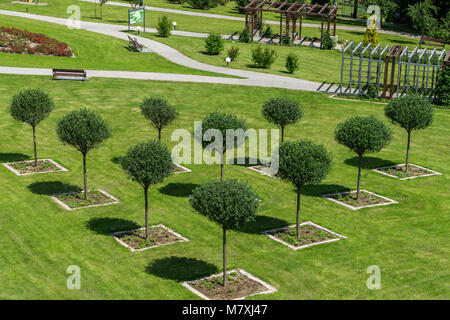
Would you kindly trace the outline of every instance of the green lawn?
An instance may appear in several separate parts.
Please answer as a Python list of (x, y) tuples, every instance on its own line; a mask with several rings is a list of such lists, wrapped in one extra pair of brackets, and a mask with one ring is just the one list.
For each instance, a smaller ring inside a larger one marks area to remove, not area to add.
[[(14, 121), (9, 115), (9, 102), (14, 92), (33, 83), (54, 97), (56, 110), (36, 128), (39, 158), (53, 158), (71, 171), (19, 177), (0, 166), (0, 225), (2, 236), (0, 243), (0, 299), (193, 299), (198, 298), (178, 283), (221, 271), (221, 231), (219, 227), (191, 210), (188, 203), (188, 195), (197, 184), (219, 176), (219, 165), (186, 165), (194, 172), (175, 175), (150, 190), (150, 224), (163, 223), (191, 240), (132, 254), (107, 234), (114, 231), (131, 229), (144, 223), (142, 188), (126, 178), (116, 161), (131, 145), (156, 137), (156, 132), (139, 113), (138, 106), (144, 96), (161, 96), (177, 107), (181, 117), (163, 132), (163, 141), (173, 147), (169, 139), (172, 130), (182, 127), (192, 131), (193, 123), (214, 110), (233, 112), (246, 119), (250, 128), (272, 128), (259, 113), (262, 105), (267, 98), (282, 96), (298, 99), (305, 108), (304, 119), (287, 129), (285, 138), (289, 140), (305, 138), (324, 144), (334, 157), (334, 168), (322, 184), (303, 188), (302, 221), (312, 221), (349, 238), (341, 241), (294, 251), (259, 233), (264, 230), (292, 224), (295, 220), (295, 192), (289, 184), (251, 171), (242, 166), (226, 165), (225, 176), (247, 181), (256, 189), (262, 201), (256, 222), (237, 232), (230, 232), (228, 237), (229, 269), (242, 268), (278, 288), (277, 293), (252, 297), (258, 299), (444, 299), (449, 297), (449, 250), (448, 233), (450, 201), (448, 196), (450, 167), (448, 160), (449, 112), (437, 109), (435, 122), (430, 128), (413, 134), (411, 162), (445, 173), (439, 176), (400, 181), (364, 169), (362, 180), (363, 188), (400, 201), (396, 205), (352, 211), (319, 197), (320, 194), (355, 187), (357, 170), (353, 154), (334, 142), (332, 134), (337, 123), (355, 114), (374, 115), (388, 123), (383, 114), (383, 106), (361, 102), (331, 100), (324, 94), (272, 89), (200, 84), (101, 79), (91, 79), (86, 82), (52, 81), (44, 77), (14, 76), (0, 75), (0, 163), (32, 157), (32, 139), (30, 126)], [(97, 110), (112, 127), (113, 135), (104, 145), (88, 154), (88, 181), (90, 188), (101, 187), (122, 201), (117, 205), (68, 212), (55, 204), (47, 195), (82, 186), (82, 162), (80, 153), (58, 141), (55, 131), (56, 122), (68, 111), (85, 106)], [(367, 167), (375, 167), (391, 162), (400, 163), (404, 161), (406, 133), (390, 124), (394, 131), (393, 142), (380, 153), (371, 155)], [(81, 267), (81, 290), (68, 290), (66, 270), (71, 264)], [(368, 290), (366, 268), (377, 264), (381, 269), (381, 290)]]
[[(243, 22), (220, 19), (207, 18), (160, 12), (151, 12), (146, 14), (146, 22), (147, 26), (156, 28), (159, 17), (166, 15), (173, 21), (177, 21), (177, 30), (210, 33), (232, 34), (237, 31), (242, 31), (244, 24)], [(81, 10), (81, 19), (85, 21), (92, 21), (101, 22), (101, 20), (94, 18), (94, 4), (86, 2), (74, 0), (48, 0), (48, 6), (27, 6), (19, 4), (11, 4), (11, 0), (0, 0), (0, 9), (25, 12), (27, 7), (29, 13), (66, 18), (70, 16), (66, 12), (69, 5), (74, 4), (78, 5)], [(103, 22), (110, 23), (127, 25), (127, 8), (108, 5), (104, 5), (103, 12)], [(385, 34), (380, 34), (380, 40), (382, 44), (389, 44), (418, 45), (418, 41), (410, 38), (395, 35)], [(349, 40), (362, 41), (363, 36), (363, 32), (355, 31), (338, 30), (337, 33), (339, 40)], [(302, 35), (311, 37), (320, 36), (320, 26), (312, 28), (305, 26), (302, 30)], [(272, 26), (274, 33), (278, 32), (278, 26)], [(99, 15), (99, 9), (97, 9), (97, 18)]]
[(1, 21), (0, 25), (22, 29), (37, 33), (42, 33), (50, 37), (67, 43), (74, 51), (75, 57), (58, 57), (34, 55), (23, 55), (8, 53), (0, 53), (0, 66), (27, 67), (54, 68), (80, 68), (87, 69), (141, 71), (174, 73), (223, 76), (218, 74), (208, 72), (184, 67), (171, 62), (160, 56), (154, 53), (146, 53), (132, 52), (127, 49), (128, 42), (120, 39), (82, 30), (69, 30), (64, 26), (27, 19), (18, 18), (1, 15)]

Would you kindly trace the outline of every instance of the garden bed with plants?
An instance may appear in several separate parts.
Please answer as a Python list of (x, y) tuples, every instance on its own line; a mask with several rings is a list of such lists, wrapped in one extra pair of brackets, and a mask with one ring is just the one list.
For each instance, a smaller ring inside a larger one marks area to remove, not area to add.
[(405, 169), (405, 164), (401, 164), (399, 165), (382, 167), (374, 169), (374, 171), (391, 177), (396, 178), (403, 180), (434, 175), (440, 175), (441, 173), (416, 165), (410, 163), (408, 171), (407, 173)]
[(212, 300), (235, 300), (258, 294), (264, 294), (274, 292), (277, 290), (258, 279), (254, 277), (242, 270), (233, 270), (226, 273), (227, 286), (223, 286), (223, 273), (200, 279), (183, 283), (183, 285), (196, 294), (205, 299)]
[(43, 159), (37, 161), (37, 165), (35, 165), (35, 161), (33, 160), (16, 162), (6, 163), (3, 165), (6, 167), (17, 175), (27, 175), (31, 174), (51, 172), (60, 171), (69, 171), (50, 159)]
[(393, 204), (398, 202), (393, 200), (376, 194), (365, 190), (360, 191), (359, 199), (357, 200), (356, 191), (337, 193), (324, 195), (322, 196), (332, 201), (345, 206), (351, 209), (356, 210), (368, 207), (372, 207), (377, 206)]
[(160, 246), (171, 244), (177, 242), (181, 242), (188, 241), (187, 239), (176, 233), (171, 230), (163, 225), (149, 226), (149, 237), (150, 238), (146, 239), (145, 234), (145, 228), (136, 229), (134, 230), (117, 232), (112, 234), (117, 241), (132, 251), (140, 251)]
[(71, 210), (84, 208), (88, 207), (101, 206), (113, 204), (118, 203), (118, 200), (103, 190), (97, 189), (98, 190), (88, 191), (87, 199), (84, 198), (84, 191), (66, 193), (55, 195), (52, 198), (66, 209)]
[(37, 55), (56, 56), (61, 56), (70, 57), (74, 56), (73, 50), (65, 42), (61, 42), (55, 39), (49, 38), (42, 34), (32, 33), (27, 31), (14, 28), (0, 27), (0, 52)]

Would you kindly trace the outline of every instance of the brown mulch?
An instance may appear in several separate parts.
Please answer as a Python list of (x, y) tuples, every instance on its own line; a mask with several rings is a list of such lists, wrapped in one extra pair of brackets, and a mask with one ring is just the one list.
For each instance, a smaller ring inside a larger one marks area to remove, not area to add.
[(296, 247), (325, 241), (338, 238), (338, 237), (333, 234), (309, 224), (305, 224), (300, 226), (300, 239), (297, 239), (296, 232), (296, 227), (291, 227), (287, 229), (281, 230), (271, 233), (275, 237), (287, 243)]
[(375, 195), (368, 193), (364, 191), (360, 191), (360, 197), (358, 200), (356, 197), (356, 192), (345, 194), (329, 196), (332, 198), (344, 203), (358, 208), (359, 207), (363, 207), (371, 205), (378, 204), (388, 203), (389, 201)]
[(146, 240), (145, 235), (145, 229), (138, 230), (118, 235), (114, 235), (129, 246), (135, 249), (143, 249), (148, 247), (170, 243), (180, 241), (181, 239), (172, 233), (165, 229), (161, 227), (149, 227), (149, 238), (150, 239)]
[(404, 178), (421, 176), (433, 173), (430, 171), (410, 164), (409, 166), (408, 173), (405, 172), (405, 165), (399, 165), (394, 167), (379, 169), (376, 170), (393, 175), (399, 178)]
[(38, 160), (37, 162), (37, 166), (34, 165), (34, 161), (30, 162), (18, 162), (10, 163), (9, 165), (22, 174), (35, 173), (53, 171), (58, 171), (59, 169), (58, 167), (49, 161), (45, 160)]

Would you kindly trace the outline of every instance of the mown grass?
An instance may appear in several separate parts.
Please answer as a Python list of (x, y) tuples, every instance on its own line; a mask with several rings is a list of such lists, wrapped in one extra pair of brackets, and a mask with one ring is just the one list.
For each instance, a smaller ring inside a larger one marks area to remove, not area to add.
[[(76, 0), (57, 0), (47, 1), (49, 6), (27, 6), (19, 4), (13, 4), (8, 0), (0, 0), (0, 9), (25, 12), (27, 7), (29, 13), (67, 18), (70, 16), (66, 11), (69, 6), (74, 4), (80, 7), (81, 13), (81, 20), (99, 22), (127, 25), (128, 22), (127, 17), (128, 8), (109, 5), (103, 5), (103, 20), (99, 20), (99, 10), (97, 4), (97, 18), (95, 18), (95, 4)], [(160, 17), (166, 15), (173, 21), (177, 21), (177, 30), (208, 33), (232, 34), (237, 31), (242, 31), (244, 27), (244, 22), (201, 17), (151, 11), (146, 13), (146, 26), (155, 28)], [(383, 44), (399, 44), (413, 46), (418, 44), (418, 40), (401, 36), (389, 34), (380, 34), (380, 42)], [(337, 34), (340, 40), (347, 40), (362, 41), (363, 36), (363, 32), (359, 31), (337, 30)], [(302, 28), (302, 35), (312, 37), (320, 37), (320, 25), (316, 27), (306, 27)], [(278, 33), (278, 28), (276, 25), (272, 27), (274, 33)]]
[(37, 55), (24, 55), (9, 53), (0, 53), (0, 66), (25, 67), (56, 68), (74, 68), (108, 70), (144, 71), (155, 72), (180, 73), (185, 74), (223, 76), (218, 74), (189, 68), (173, 63), (154, 53), (147, 53), (133, 52), (127, 49), (128, 42), (120, 39), (82, 30), (78, 30), (74, 29), (70, 30), (64, 26), (27, 19), (6, 16), (0, 15), (0, 26), (12, 27), (37, 33), (42, 33), (49, 37), (65, 42), (74, 50), (75, 57), (57, 57)]
[[(0, 254), (0, 299), (194, 299), (198, 298), (178, 283), (217, 272), (221, 265), (221, 229), (189, 208), (188, 196), (194, 187), (208, 179), (219, 177), (219, 165), (186, 165), (194, 172), (174, 175), (150, 190), (150, 224), (162, 223), (191, 240), (134, 254), (120, 245), (108, 233), (115, 231), (133, 229), (144, 224), (142, 188), (125, 177), (116, 160), (132, 145), (156, 137), (156, 132), (139, 113), (139, 104), (146, 95), (166, 97), (179, 110), (180, 118), (163, 132), (163, 141), (171, 147), (170, 134), (176, 127), (192, 130), (194, 122), (214, 110), (233, 112), (246, 119), (251, 128), (274, 128), (259, 115), (262, 104), (267, 98), (283, 96), (299, 100), (305, 109), (304, 119), (286, 130), (286, 140), (306, 138), (325, 145), (334, 156), (334, 167), (322, 185), (304, 187), (301, 220), (314, 222), (348, 237), (337, 242), (294, 251), (259, 233), (264, 230), (295, 223), (295, 192), (290, 184), (250, 171), (243, 166), (225, 165), (225, 176), (248, 181), (257, 191), (262, 201), (256, 221), (241, 230), (229, 232), (229, 269), (242, 268), (276, 287), (278, 292), (268, 295), (256, 296), (251, 299), (444, 299), (449, 296), (448, 261), (449, 249), (448, 234), (450, 201), (448, 197), (450, 166), (448, 160), (449, 112), (436, 110), (436, 119), (430, 128), (413, 134), (411, 162), (445, 173), (441, 176), (400, 181), (371, 172), (367, 168), (404, 162), (406, 134), (383, 118), (383, 106), (354, 101), (331, 100), (324, 94), (274, 89), (183, 83), (102, 79), (91, 79), (86, 82), (52, 81), (44, 77), (0, 75), (0, 163), (32, 157), (32, 139), (30, 126), (14, 121), (8, 114), (11, 95), (21, 88), (38, 87), (50, 93), (55, 100), (56, 110), (37, 127), (38, 156), (55, 160), (71, 171), (19, 177), (0, 166)], [(88, 153), (88, 183), (90, 189), (100, 187), (122, 201), (116, 205), (67, 212), (49, 198), (49, 194), (71, 190), (82, 185), (82, 162), (80, 153), (58, 141), (55, 131), (56, 122), (68, 111), (81, 107), (89, 107), (99, 112), (112, 127), (113, 136), (98, 149)], [(333, 131), (337, 123), (354, 114), (373, 115), (384, 120), (394, 131), (394, 139), (387, 148), (367, 159), (362, 178), (363, 188), (399, 201), (396, 205), (352, 211), (319, 197), (322, 194), (355, 187), (357, 170), (354, 155), (333, 141)], [(381, 290), (368, 290), (366, 267), (377, 264), (381, 269)], [(71, 264), (81, 267), (81, 290), (68, 290), (66, 270)]]

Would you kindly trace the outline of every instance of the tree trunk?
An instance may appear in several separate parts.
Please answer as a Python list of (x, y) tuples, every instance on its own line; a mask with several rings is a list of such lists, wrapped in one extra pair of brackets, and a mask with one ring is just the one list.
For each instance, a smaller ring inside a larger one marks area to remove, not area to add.
[(159, 128), (158, 131), (158, 138), (160, 142), (161, 140), (161, 128)]
[(221, 153), (221, 173), (220, 180), (223, 181), (224, 166), (223, 159), (224, 159), (223, 150)]
[(36, 139), (35, 130), (35, 126), (32, 127), (33, 131), (33, 135), (34, 149), (34, 157), (35, 159), (34, 166), (37, 166), (37, 154)]
[(354, 0), (354, 5), (353, 18), (357, 18), (358, 2), (360, 0)]
[(407, 148), (406, 161), (405, 170), (408, 175), (409, 167), (409, 159), (410, 143), (410, 139), (411, 133), (412, 132), (408, 131)]
[(281, 142), (285, 141), (284, 140), (284, 126), (281, 126)]
[(362, 155), (359, 155), (359, 160), (358, 173), (357, 190), (357, 200), (359, 200), (360, 192), (360, 183), (361, 173), (362, 159)]
[(100, 18), (102, 21), (102, 4), (100, 4)]
[(87, 178), (86, 161), (86, 154), (83, 153), (83, 166), (84, 182), (84, 197), (86, 201), (87, 199)]
[(296, 230), (297, 240), (300, 240), (300, 210), (301, 192), (301, 186), (297, 188), (297, 211), (296, 226)]
[(227, 272), (226, 265), (226, 228), (224, 225), (223, 230), (223, 286), (226, 287), (226, 273)]
[(146, 188), (144, 188), (145, 208), (145, 235), (147, 241), (149, 238), (149, 234), (148, 209), (148, 187)]

